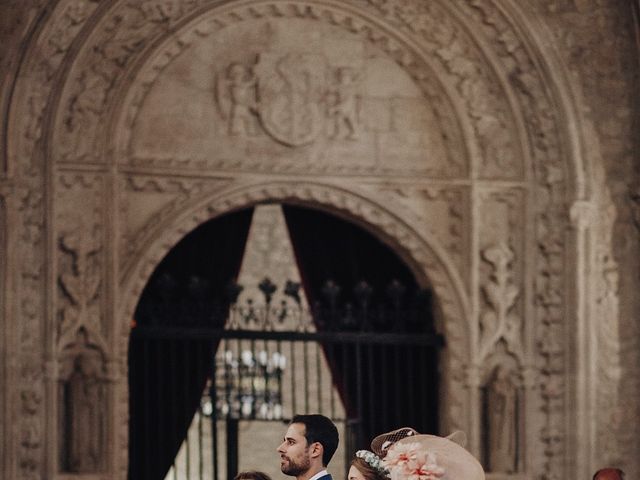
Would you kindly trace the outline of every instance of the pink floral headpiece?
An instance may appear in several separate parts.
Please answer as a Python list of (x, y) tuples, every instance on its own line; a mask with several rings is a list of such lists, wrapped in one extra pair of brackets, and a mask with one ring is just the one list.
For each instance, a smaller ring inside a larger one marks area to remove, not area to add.
[(457, 432), (448, 437), (417, 433), (414, 429), (410, 432), (404, 432), (404, 438), (397, 439), (398, 431), (390, 432), (375, 438), (376, 447), (380, 446), (387, 453), (382, 462), (389, 472), (390, 480), (485, 480), (484, 470), (475, 457), (460, 444), (464, 442), (466, 436), (461, 432)]
[(391, 448), (384, 460), (384, 464), (389, 471), (391, 480), (439, 480), (445, 473), (445, 469), (441, 466), (437, 464), (437, 459), (435, 453), (424, 450), (419, 443), (406, 443), (402, 444), (398, 444)]

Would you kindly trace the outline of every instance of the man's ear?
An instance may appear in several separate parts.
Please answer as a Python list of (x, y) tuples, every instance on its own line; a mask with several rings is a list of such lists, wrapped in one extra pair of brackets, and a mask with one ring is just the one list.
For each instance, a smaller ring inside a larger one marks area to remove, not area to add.
[(311, 453), (311, 457), (314, 458), (318, 457), (318, 456), (322, 457), (323, 451), (323, 447), (321, 443), (319, 442), (315, 442), (312, 444)]

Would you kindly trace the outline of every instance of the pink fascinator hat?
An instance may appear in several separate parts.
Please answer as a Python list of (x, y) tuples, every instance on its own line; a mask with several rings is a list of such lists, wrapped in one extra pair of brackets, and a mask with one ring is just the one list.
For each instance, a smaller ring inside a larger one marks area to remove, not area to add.
[(406, 428), (378, 436), (372, 443), (372, 449), (379, 451), (375, 453), (382, 457), (384, 465), (388, 471), (391, 480), (484, 480), (485, 476), (483, 468), (476, 458), (460, 444), (466, 440), (463, 432), (457, 432), (446, 438), (427, 434), (420, 434), (411, 429)]

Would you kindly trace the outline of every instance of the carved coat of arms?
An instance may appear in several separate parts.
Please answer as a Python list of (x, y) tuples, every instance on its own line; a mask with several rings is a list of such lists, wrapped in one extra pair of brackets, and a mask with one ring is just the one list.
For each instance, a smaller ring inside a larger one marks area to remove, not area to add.
[(259, 54), (254, 65), (232, 63), (218, 76), (217, 87), (218, 104), (227, 124), (229, 135), (255, 135), (258, 124), (275, 140), (287, 146), (297, 147), (311, 143), (320, 135), (328, 134), (334, 139), (343, 129), (347, 132), (346, 137), (354, 139), (357, 125), (355, 104), (354, 77), (346, 75), (345, 68), (339, 70), (338, 79), (343, 79), (339, 84), (333, 85), (332, 71), (323, 55), (303, 52), (280, 54), (268, 53)]
[(300, 146), (312, 142), (324, 129), (324, 102), (326, 83), (325, 75), (326, 69), (325, 58), (320, 55), (308, 53), (293, 53), (280, 57), (269, 53), (261, 54), (255, 70), (258, 81), (259, 114), (262, 125), (271, 136), (282, 143), (293, 146)]

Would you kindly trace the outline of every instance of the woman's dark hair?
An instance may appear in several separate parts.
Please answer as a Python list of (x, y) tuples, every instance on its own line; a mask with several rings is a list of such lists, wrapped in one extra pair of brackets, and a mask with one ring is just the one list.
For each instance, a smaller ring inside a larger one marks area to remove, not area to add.
[(305, 425), (305, 437), (308, 445), (318, 441), (323, 447), (323, 454), (322, 463), (326, 467), (336, 451), (338, 445), (339, 437), (337, 429), (334, 423), (326, 416), (318, 414), (309, 414), (307, 415), (295, 415), (290, 422), (290, 424), (299, 423)]
[(355, 457), (351, 462), (351, 466), (354, 466), (363, 476), (367, 480), (389, 480), (386, 476), (379, 471), (370, 466), (363, 458)]
[(234, 480), (272, 480), (270, 476), (264, 472), (256, 471), (244, 471), (238, 473), (234, 478)]

